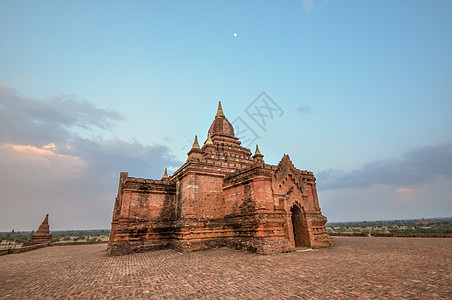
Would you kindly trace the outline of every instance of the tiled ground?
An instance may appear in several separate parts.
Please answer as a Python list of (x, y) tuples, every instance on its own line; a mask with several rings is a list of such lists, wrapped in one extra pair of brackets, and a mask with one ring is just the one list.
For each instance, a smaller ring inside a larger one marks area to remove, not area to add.
[(101, 298), (131, 299), (144, 298), (190, 299), (199, 298), (232, 299), (297, 299), (403, 299), (452, 299), (452, 239), (335, 237), (336, 246), (332, 248), (297, 252), (266, 256), (224, 248), (190, 253), (180, 253), (170, 250), (165, 250), (118, 257), (107, 257), (105, 244), (45, 248), (25, 253), (0, 256), (0, 299), (39, 299), (68, 298), (72, 299)]

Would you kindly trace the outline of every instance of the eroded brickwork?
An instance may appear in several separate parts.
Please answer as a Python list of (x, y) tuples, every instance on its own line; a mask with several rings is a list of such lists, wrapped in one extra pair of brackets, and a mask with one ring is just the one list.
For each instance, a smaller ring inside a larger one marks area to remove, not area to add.
[(26, 241), (23, 245), (22, 247), (26, 247), (34, 245), (47, 244), (51, 243), (52, 241), (52, 237), (50, 234), (50, 229), (48, 221), (49, 215), (47, 214), (44, 220), (35, 233), (31, 236), (30, 240)]
[(233, 128), (220, 108), (208, 132), (208, 138), (201, 148), (196, 140), (188, 155), (187, 162), (183, 165), (171, 176), (156, 180), (129, 177), (127, 173), (121, 173), (118, 194), (115, 202), (111, 232), (108, 250), (110, 254), (117, 255), (162, 248), (171, 248), (183, 251), (190, 251), (223, 246), (253, 251), (260, 253), (275, 253), (293, 251), (297, 247), (310, 247), (315, 248), (332, 246), (333, 242), (327, 233), (325, 227), (326, 219), (321, 212), (317, 196), (315, 178), (311, 172), (296, 169), (288, 155), (284, 155), (277, 166), (266, 164), (259, 149), (253, 157), (250, 150), (242, 146), (240, 141), (235, 137)]

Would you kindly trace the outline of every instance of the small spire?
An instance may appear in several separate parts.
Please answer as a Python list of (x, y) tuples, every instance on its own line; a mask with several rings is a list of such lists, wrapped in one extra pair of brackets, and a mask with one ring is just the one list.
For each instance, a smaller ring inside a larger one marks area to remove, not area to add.
[(259, 149), (257, 144), (256, 143), (256, 148), (255, 155), (262, 155)]
[(264, 157), (261, 153), (258, 147), (258, 145), (256, 145), (256, 149), (255, 154), (254, 153), (253, 160), (254, 158), (256, 162), (260, 162), (263, 163), (263, 157)]
[(213, 143), (210, 137), (206, 140), (205, 145), (213, 145)]
[(166, 167), (163, 175), (162, 178), (163, 179), (164, 179), (168, 178), (167, 169)]
[(200, 147), (198, 143), (197, 135), (195, 135), (195, 139), (193, 144), (192, 149), (200, 149)]
[(47, 212), (45, 219), (44, 218), (43, 224), (48, 224), (48, 221), (49, 215)]
[(225, 117), (225, 116), (222, 109), (221, 102), (222, 101), (219, 101), (218, 106), (217, 114), (216, 114), (215, 118), (218, 117)]

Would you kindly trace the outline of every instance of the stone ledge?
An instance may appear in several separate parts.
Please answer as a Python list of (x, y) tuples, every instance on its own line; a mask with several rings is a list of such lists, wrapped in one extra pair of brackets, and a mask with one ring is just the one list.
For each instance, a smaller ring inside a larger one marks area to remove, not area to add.
[(52, 243), (51, 246), (68, 246), (81, 245), (98, 244), (108, 244), (108, 241), (88, 241), (84, 242), (70, 242), (56, 243)]
[(46, 247), (52, 245), (49, 243), (45, 243), (47, 244), (39, 244), (22, 247), (18, 248), (10, 249), (6, 249), (0, 250), (0, 255), (13, 254), (15, 254), (27, 252), (38, 249)]

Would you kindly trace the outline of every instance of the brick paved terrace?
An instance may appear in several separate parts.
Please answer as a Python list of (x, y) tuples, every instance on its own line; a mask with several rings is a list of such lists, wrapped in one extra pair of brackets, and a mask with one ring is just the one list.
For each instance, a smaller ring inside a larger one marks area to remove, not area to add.
[(430, 238), (399, 238), (335, 237), (336, 247), (265, 256), (223, 248), (189, 253), (181, 253), (170, 250), (165, 250), (114, 257), (107, 256), (105, 244), (93, 245), (49, 247), (25, 253), (0, 256), (0, 299), (111, 299), (140, 299), (144, 298), (183, 299), (335, 299), (452, 299), (451, 269), (452, 239)]

